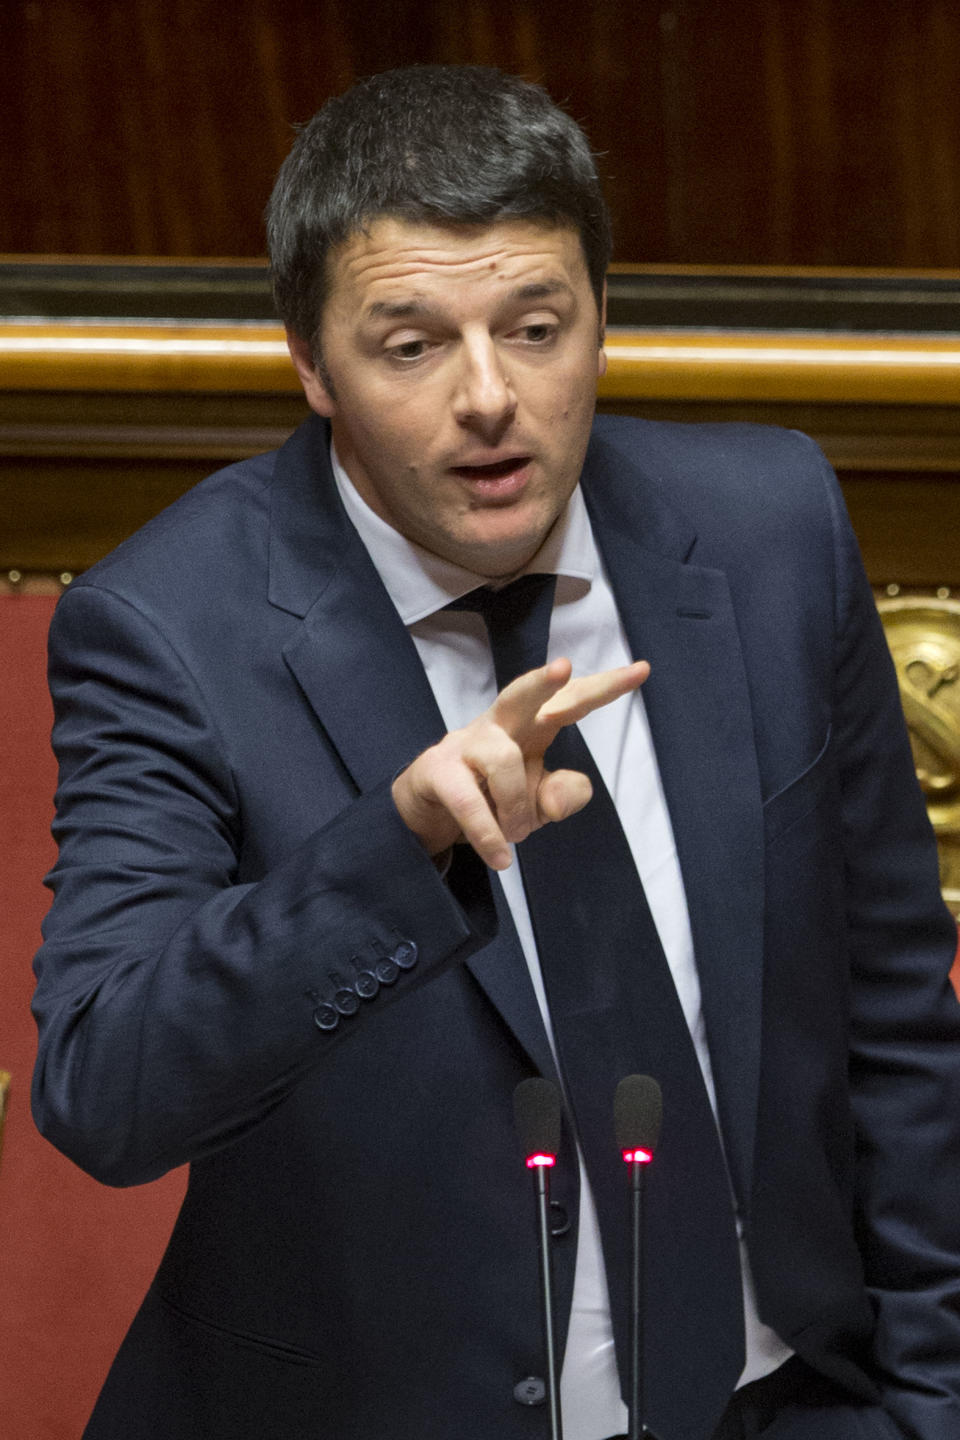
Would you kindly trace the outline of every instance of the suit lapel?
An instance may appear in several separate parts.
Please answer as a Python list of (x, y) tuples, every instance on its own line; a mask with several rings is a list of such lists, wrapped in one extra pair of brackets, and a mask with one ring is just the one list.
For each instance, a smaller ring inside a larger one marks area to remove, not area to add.
[[(413, 642), (360, 539), (343, 510), (329, 466), (329, 436), (325, 426), (313, 419), (295, 433), (278, 455), (271, 511), (270, 595), (272, 603), (301, 617), (302, 623), (284, 649), (284, 657), (358, 791), (365, 792), (386, 781), (444, 734), (444, 724)], [(500, 926), (497, 938), (465, 962), (471, 972), (539, 1071), (554, 1074), (553, 1060), (533, 988), (500, 883), (493, 879)]]
[(664, 502), (650, 480), (603, 441), (592, 442), (582, 485), (633, 654), (651, 661), (651, 673), (643, 694), (685, 885), (723, 1137), (742, 1213), (749, 1197), (759, 1069), (763, 884), (762, 822), (759, 783), (746, 675), (726, 577), (721, 571), (696, 565), (696, 534), (684, 517)]
[(321, 722), (347, 771), (361, 793), (388, 779), (444, 733), (442, 720), (414, 647), (367, 552), (343, 510), (330, 470), (327, 428), (315, 419), (299, 429), (278, 455), (271, 504), (270, 601), (302, 618), (302, 623), (284, 649), (285, 660)]

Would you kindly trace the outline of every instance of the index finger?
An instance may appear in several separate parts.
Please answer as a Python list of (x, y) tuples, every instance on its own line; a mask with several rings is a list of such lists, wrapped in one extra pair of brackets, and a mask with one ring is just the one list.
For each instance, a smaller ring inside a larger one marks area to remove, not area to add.
[(514, 736), (534, 724), (542, 707), (566, 685), (570, 678), (572, 667), (569, 659), (559, 658), (548, 664), (520, 675), (499, 693), (489, 713), (497, 724)]
[(644, 659), (628, 665), (570, 680), (543, 702), (536, 715), (537, 721), (547, 721), (558, 726), (565, 726), (575, 723), (591, 712), (637, 689), (649, 676), (650, 666)]

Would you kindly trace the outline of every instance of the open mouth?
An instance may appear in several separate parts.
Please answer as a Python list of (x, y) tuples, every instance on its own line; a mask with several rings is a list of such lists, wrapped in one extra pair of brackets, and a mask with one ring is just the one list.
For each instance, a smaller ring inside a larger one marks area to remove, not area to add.
[(529, 456), (516, 456), (486, 465), (468, 465), (452, 467), (455, 473), (467, 479), (493, 481), (502, 479), (512, 475), (526, 465), (529, 460)]

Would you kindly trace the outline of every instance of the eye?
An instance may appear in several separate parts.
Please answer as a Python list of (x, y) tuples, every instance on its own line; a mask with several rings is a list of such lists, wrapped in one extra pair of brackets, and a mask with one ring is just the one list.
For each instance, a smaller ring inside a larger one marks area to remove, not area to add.
[(535, 346), (543, 346), (552, 342), (556, 337), (558, 327), (553, 323), (545, 321), (540, 321), (527, 324), (519, 328), (515, 333), (520, 340), (527, 344)]
[(386, 354), (389, 358), (400, 363), (410, 362), (420, 359), (426, 354), (429, 347), (427, 339), (413, 339), (387, 348)]

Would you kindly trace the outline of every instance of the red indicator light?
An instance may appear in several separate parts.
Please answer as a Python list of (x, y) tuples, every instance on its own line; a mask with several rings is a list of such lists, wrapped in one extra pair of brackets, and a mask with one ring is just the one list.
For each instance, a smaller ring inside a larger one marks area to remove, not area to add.
[(550, 1167), (554, 1166), (556, 1162), (556, 1156), (544, 1153), (534, 1153), (527, 1158), (526, 1162), (527, 1168)]
[(623, 1158), (626, 1163), (637, 1163), (646, 1164), (651, 1162), (653, 1158), (652, 1152), (638, 1148), (636, 1149), (626, 1149), (622, 1151)]

